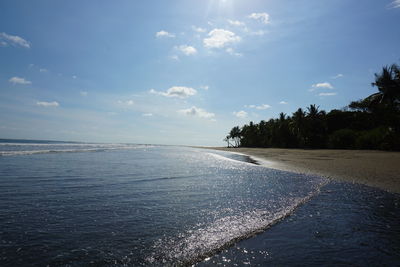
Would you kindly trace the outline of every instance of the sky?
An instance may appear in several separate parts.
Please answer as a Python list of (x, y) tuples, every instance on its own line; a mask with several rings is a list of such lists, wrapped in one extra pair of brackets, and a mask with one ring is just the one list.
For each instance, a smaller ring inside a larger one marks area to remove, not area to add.
[(345, 108), (351, 101), (366, 97), (378, 90), (371, 86), (375, 74), (385, 65), (400, 63), (400, 0), (175, 0), (117, 1), (1, 0), (0, 5), (0, 138), (153, 144), (222, 146), (224, 138), (234, 126), (277, 117), (281, 111), (289, 115), (298, 109), (314, 104), (325, 110)]

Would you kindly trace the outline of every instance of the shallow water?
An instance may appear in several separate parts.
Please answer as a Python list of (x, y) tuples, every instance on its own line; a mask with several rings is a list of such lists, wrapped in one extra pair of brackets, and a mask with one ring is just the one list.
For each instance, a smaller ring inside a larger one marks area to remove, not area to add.
[[(167, 265), (200, 263), (205, 264), (248, 264), (247, 254), (239, 249), (249, 244), (258, 245), (248, 250), (250, 254), (260, 251), (265, 251), (252, 259), (251, 264), (294, 265), (299, 259), (310, 265), (325, 264), (333, 262), (355, 244), (383, 244), (377, 252), (367, 245), (368, 252), (388, 263), (399, 261), (399, 230), (397, 224), (400, 212), (398, 208), (399, 196), (358, 186), (328, 183), (326, 179), (267, 169), (247, 162), (245, 157), (224, 152), (189, 148), (135, 145), (61, 144), (21, 144), (0, 144), (0, 150), (5, 152), (0, 159), (0, 266), (33, 265), (109, 266), (114, 265)], [(364, 250), (349, 259), (348, 263), (364, 254)], [(349, 225), (357, 227), (358, 235), (349, 230)], [(318, 252), (325, 256), (309, 257)], [(245, 239), (258, 233), (257, 238)], [(42, 150), (39, 154), (28, 152)], [(318, 232), (315, 237), (308, 234)]]
[(241, 241), (198, 264), (198, 266), (239, 266), (248, 264), (252, 266), (326, 266), (398, 266), (400, 262), (400, 195), (390, 194), (366, 186), (332, 182), (322, 188), (320, 193), (301, 206), (291, 215), (264, 232), (250, 239)]

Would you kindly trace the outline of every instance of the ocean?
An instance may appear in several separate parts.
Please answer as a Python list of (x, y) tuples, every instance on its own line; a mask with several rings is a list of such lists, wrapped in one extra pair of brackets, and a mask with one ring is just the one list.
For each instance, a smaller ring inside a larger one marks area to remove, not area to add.
[(227, 152), (176, 146), (121, 144), (98, 144), (44, 141), (10, 140), (2, 139), (0, 143), (0, 266), (172, 266), (181, 265), (216, 266), (322, 266), (395, 266), (400, 264), (400, 195), (361, 185), (334, 182), (324, 178), (270, 169), (257, 165), (248, 157)]

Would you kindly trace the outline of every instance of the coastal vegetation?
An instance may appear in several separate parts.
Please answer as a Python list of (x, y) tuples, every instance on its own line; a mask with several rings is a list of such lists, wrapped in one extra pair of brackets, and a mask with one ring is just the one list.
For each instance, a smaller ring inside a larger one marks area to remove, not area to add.
[(352, 102), (344, 108), (332, 110), (328, 112), (321, 110), (319, 106), (312, 104), (304, 109), (298, 108), (291, 116), (281, 112), (278, 117), (267, 121), (263, 120), (258, 123), (251, 122), (241, 127), (237, 126), (233, 127), (225, 139), (229, 147), (263, 147), (286, 148), (306, 148), (313, 149), (320, 148), (343, 149), (368, 149), (391, 150), (400, 150), (400, 67), (396, 64), (383, 67), (380, 73), (375, 74), (375, 81), (371, 84), (379, 90), (368, 97)]

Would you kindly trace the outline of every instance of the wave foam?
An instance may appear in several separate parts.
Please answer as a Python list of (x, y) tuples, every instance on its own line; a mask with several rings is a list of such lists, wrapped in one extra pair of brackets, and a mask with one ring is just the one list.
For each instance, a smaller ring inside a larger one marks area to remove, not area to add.
[(318, 189), (303, 198), (287, 198), (285, 202), (287, 204), (273, 211), (263, 210), (256, 210), (247, 212), (240, 215), (227, 216), (217, 220), (210, 224), (202, 226), (194, 230), (188, 230), (180, 234), (178, 238), (169, 238), (158, 240), (154, 246), (154, 250), (159, 252), (147, 258), (148, 263), (153, 264), (167, 264), (171, 263), (176, 264), (190, 265), (205, 259), (241, 240), (248, 238), (264, 231), (279, 221), (292, 214), (297, 207), (306, 202), (318, 193), (321, 187), (327, 183), (322, 183)]
[[(97, 146), (94, 145), (90, 146), (86, 146), (81, 148), (65, 149), (48, 149), (26, 150), (22, 150), (4, 151), (0, 151), (0, 156), (10, 156), (27, 155), (38, 154), (59, 153), (72, 153), (95, 152), (101, 152), (115, 150), (137, 149), (144, 148), (149, 148), (150, 146), (141, 145), (137, 145), (115, 146), (106, 145), (102, 146)], [(35, 146), (37, 145), (32, 145)]]

